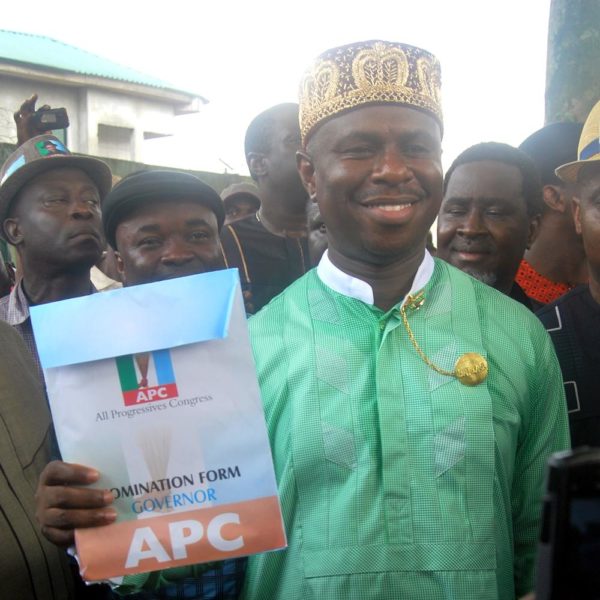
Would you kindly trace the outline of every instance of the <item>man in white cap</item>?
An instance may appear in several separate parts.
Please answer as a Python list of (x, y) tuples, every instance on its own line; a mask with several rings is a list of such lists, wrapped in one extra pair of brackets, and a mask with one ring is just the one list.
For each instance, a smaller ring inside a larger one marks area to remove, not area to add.
[(578, 286), (554, 302), (543, 307), (537, 314), (552, 337), (562, 370), (567, 401), (573, 446), (587, 445), (600, 446), (600, 405), (597, 400), (600, 387), (600, 345), (598, 341), (600, 334), (600, 101), (590, 113), (583, 128), (578, 149), (578, 160), (559, 167), (555, 172), (564, 182), (574, 187), (573, 206), (576, 232), (581, 235), (589, 269), (589, 285)]

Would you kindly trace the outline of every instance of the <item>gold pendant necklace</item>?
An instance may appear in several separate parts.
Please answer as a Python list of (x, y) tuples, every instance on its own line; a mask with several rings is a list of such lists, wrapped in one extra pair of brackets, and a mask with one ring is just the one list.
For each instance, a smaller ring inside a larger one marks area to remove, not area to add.
[(453, 371), (448, 371), (441, 368), (434, 364), (425, 354), (417, 342), (408, 321), (406, 309), (417, 310), (425, 303), (425, 292), (421, 291), (414, 295), (409, 295), (400, 309), (400, 314), (405, 328), (408, 334), (410, 340), (417, 353), (424, 362), (429, 367), (439, 374), (456, 378), (462, 384), (468, 386), (475, 386), (482, 382), (487, 378), (488, 372), (488, 364), (485, 358), (478, 353), (470, 352), (464, 354), (459, 357), (456, 362)]

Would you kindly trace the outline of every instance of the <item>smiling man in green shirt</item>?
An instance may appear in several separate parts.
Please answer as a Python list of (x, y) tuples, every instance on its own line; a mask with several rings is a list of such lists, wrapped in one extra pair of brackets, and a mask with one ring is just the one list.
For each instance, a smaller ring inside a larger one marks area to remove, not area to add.
[(565, 403), (558, 364), (548, 336), (532, 314), (522, 306), (425, 252), (426, 235), (438, 211), (442, 195), (440, 77), (438, 60), (424, 50), (401, 44), (371, 41), (336, 48), (321, 55), (302, 81), (300, 111), (303, 150), (298, 155), (299, 171), (312, 200), (317, 202), (327, 229), (329, 248), (317, 267), (287, 289), (249, 322), (268, 424), (289, 544), (288, 550), (250, 558), (243, 596), (244, 600), (393, 600), (399, 599), (510, 600), (531, 592), (546, 457), (569, 446)]

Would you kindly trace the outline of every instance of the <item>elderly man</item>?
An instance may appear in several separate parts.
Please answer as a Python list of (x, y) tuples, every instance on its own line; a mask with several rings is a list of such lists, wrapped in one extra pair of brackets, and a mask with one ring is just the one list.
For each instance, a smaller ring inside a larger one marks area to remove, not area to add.
[(554, 123), (545, 126), (528, 137), (519, 147), (523, 151), (531, 157), (539, 171), (543, 188), (543, 202), (541, 215), (536, 237), (531, 246), (526, 252), (518, 271), (516, 281), (530, 298), (536, 308), (555, 300), (577, 285), (588, 282), (587, 265), (581, 237), (576, 233), (572, 217), (572, 208), (573, 186), (561, 180), (554, 172), (557, 167), (577, 159), (577, 146), (582, 129), (581, 123)]
[(442, 194), (440, 76), (438, 61), (424, 49), (374, 40), (336, 48), (322, 54), (303, 80), (300, 116), (303, 146), (298, 158), (300, 173), (311, 198), (318, 203), (330, 244), (317, 268), (296, 282), (250, 320), (250, 330), (270, 434), (289, 546), (285, 551), (250, 557), (243, 599), (388, 599), (409, 598), (478, 600), (511, 599), (531, 591), (545, 460), (550, 452), (568, 447), (568, 427), (558, 364), (549, 339), (537, 319), (523, 307), (444, 262), (432, 259), (425, 249), (427, 233), (438, 212)]
[(542, 190), (535, 165), (527, 155), (512, 146), (493, 142), (487, 142), (470, 147), (457, 157), (446, 174), (444, 182), (444, 195), (438, 219), (438, 256), (461, 270), (532, 308), (530, 300), (514, 280), (525, 250), (530, 244), (534, 236), (542, 205)]
[(598, 401), (598, 393), (600, 389), (600, 353), (599, 349), (600, 299), (600, 101), (592, 110), (583, 128), (577, 154), (578, 160), (559, 167), (556, 172), (563, 181), (574, 189), (573, 201), (576, 232), (582, 236), (583, 244), (589, 267), (589, 285), (581, 285), (541, 309), (537, 314), (552, 337), (562, 370), (568, 406), (571, 431), (574, 446), (587, 445), (600, 446), (600, 407)]
[[(109, 193), (102, 204), (105, 237), (115, 250), (118, 267), (127, 286), (157, 281), (214, 270), (220, 266), (219, 232), (225, 217), (222, 201), (214, 190), (194, 176), (186, 173), (167, 171), (148, 171), (135, 173), (125, 178)], [(61, 546), (73, 543), (73, 527), (90, 527), (111, 523), (116, 515), (110, 507), (113, 498), (110, 492), (70, 486), (92, 483), (98, 476), (97, 472), (82, 466), (55, 461), (42, 472), (38, 489), (38, 517), (49, 540)], [(213, 567), (201, 566), (155, 573), (150, 576), (134, 576), (126, 579), (120, 591), (126, 592), (138, 589), (174, 598), (196, 598), (204, 600), (235, 600), (239, 595), (245, 567), (245, 559), (224, 561)]]
[(306, 193), (296, 170), (295, 154), (300, 144), (300, 133), (298, 123), (298, 104), (286, 103), (269, 108), (254, 118), (247, 129), (245, 141), (245, 152), (249, 170), (258, 187), (261, 204), (258, 212), (224, 227), (221, 237), (225, 266), (238, 268), (245, 293), (247, 312), (255, 313), (310, 268), (306, 232)]
[(101, 225), (100, 202), (111, 186), (111, 173), (109, 167), (101, 161), (90, 157), (72, 155), (58, 139), (49, 135), (40, 135), (25, 142), (7, 159), (0, 173), (0, 235), (15, 247), (19, 256), (23, 275), (9, 296), (0, 299), (0, 319), (14, 326), (22, 336), (37, 361), (37, 354), (29, 317), (29, 306), (85, 295), (91, 292), (90, 268), (100, 259), (104, 244)]

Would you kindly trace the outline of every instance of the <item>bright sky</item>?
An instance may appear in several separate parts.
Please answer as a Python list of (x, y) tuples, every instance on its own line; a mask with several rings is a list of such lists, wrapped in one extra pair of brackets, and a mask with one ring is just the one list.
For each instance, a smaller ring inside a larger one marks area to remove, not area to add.
[(218, 172), (225, 170), (247, 174), (243, 150), (244, 131), (253, 116), (279, 102), (296, 101), (299, 79), (313, 58), (326, 49), (354, 41), (376, 38), (411, 43), (433, 52), (442, 64), (442, 92), (445, 123), (444, 164), (447, 169), (454, 157), (465, 148), (481, 141), (499, 141), (516, 145), (543, 124), (547, 31), (550, 0), (299, 0), (247, 0), (143, 2), (136, 0), (102, 0), (98, 2), (30, 0), (26, 5), (12, 2), (3, 7), (1, 28), (46, 35), (87, 50), (173, 83), (177, 87), (202, 95), (211, 101), (198, 114), (176, 117), (176, 134), (170, 138), (146, 141), (145, 162)]

